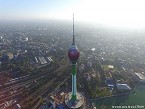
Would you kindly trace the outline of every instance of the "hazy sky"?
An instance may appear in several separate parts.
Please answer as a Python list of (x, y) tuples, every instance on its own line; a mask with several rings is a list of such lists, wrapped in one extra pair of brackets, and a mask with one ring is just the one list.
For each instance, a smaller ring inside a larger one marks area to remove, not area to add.
[(75, 18), (76, 20), (94, 22), (115, 26), (121, 27), (138, 28), (144, 28), (145, 26), (145, 0), (0, 0), (0, 19), (65, 19), (69, 20), (68, 19), (72, 20), (72, 15), (73, 11), (75, 14)]
[(58, 13), (64, 12), (65, 10), (69, 8), (69, 9), (74, 5), (76, 4), (74, 3), (78, 3), (78, 0), (0, 0), (0, 17), (3, 18), (24, 18), (22, 19), (28, 18), (43, 19), (52, 17), (56, 17)]

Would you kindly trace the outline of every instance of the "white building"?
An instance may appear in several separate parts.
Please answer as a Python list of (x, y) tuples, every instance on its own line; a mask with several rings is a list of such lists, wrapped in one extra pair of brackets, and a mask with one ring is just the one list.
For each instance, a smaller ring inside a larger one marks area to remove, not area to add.
[(38, 57), (39, 60), (41, 64), (47, 64), (47, 62), (45, 58), (43, 57)]
[(114, 66), (110, 65), (108, 65), (108, 69), (114, 69)]
[(118, 90), (131, 90), (131, 88), (126, 84), (116, 84)]
[(140, 82), (144, 82), (145, 84), (145, 76), (141, 73), (135, 73), (135, 74), (139, 80)]
[(21, 109), (21, 106), (18, 104), (16, 104), (16, 109)]

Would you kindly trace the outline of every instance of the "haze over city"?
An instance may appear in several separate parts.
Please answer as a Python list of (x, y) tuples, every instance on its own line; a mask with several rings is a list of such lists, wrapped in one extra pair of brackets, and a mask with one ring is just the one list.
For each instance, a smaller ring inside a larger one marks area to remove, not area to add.
[(0, 8), (0, 19), (11, 20), (44, 20), (55, 19), (68, 20), (72, 19), (72, 13), (75, 13), (76, 19), (76, 21), (87, 22), (102, 24), (103, 24), (116, 27), (127, 28), (143, 29), (145, 26), (145, 13), (144, 15), (145, 7), (145, 1), (143, 0), (58, 0), (30, 0), (0, 0), (1, 7)]
[(124, 109), (145, 109), (145, 30), (145, 0), (0, 0), (0, 109), (114, 109)]

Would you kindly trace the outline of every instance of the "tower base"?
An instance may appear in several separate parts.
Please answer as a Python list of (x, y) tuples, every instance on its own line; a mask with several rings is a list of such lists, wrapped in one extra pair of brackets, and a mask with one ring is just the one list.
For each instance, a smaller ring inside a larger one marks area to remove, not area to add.
[(80, 108), (83, 104), (84, 102), (84, 98), (82, 94), (78, 92), (76, 95), (76, 100), (75, 101), (71, 99), (72, 97), (72, 92), (69, 92), (65, 97), (65, 103), (68, 107), (72, 109), (76, 109)]

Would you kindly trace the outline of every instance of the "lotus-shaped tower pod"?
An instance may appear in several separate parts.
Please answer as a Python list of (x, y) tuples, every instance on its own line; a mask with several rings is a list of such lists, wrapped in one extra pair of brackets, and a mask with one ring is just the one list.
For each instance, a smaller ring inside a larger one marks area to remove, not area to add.
[(75, 45), (71, 45), (71, 47), (68, 52), (68, 56), (72, 63), (72, 64), (76, 64), (77, 60), (79, 59), (79, 55), (80, 55), (79, 51)]

